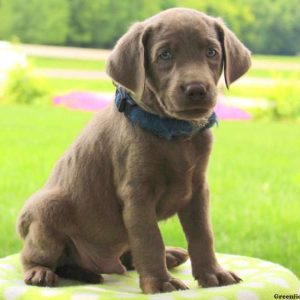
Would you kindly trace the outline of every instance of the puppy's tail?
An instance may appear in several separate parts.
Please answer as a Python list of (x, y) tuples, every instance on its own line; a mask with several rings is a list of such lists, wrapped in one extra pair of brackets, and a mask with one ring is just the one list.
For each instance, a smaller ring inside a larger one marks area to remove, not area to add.
[(32, 217), (30, 212), (26, 211), (24, 212), (22, 212), (18, 219), (17, 224), (17, 231), (22, 239), (25, 239), (29, 231), (29, 228), (32, 221)]

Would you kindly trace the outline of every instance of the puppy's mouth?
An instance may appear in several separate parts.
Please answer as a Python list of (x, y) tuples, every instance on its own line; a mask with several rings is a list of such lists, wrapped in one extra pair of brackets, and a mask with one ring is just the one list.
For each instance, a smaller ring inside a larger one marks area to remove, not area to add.
[(208, 117), (212, 112), (214, 107), (215, 106), (211, 106), (207, 107), (190, 108), (186, 109), (174, 110), (173, 109), (172, 114), (177, 116), (178, 118), (188, 120), (196, 120)]
[(190, 109), (174, 111), (174, 113), (179, 114), (197, 115), (200, 115), (208, 113), (208, 112), (212, 110), (211, 109), (205, 108), (199, 108), (195, 109)]
[[(211, 115), (216, 104), (216, 97), (210, 97), (211, 100), (206, 103), (200, 103), (191, 105), (187, 105), (187, 103), (182, 104), (182, 99), (175, 101), (176, 97), (158, 97), (159, 101), (158, 102), (162, 108), (164, 113), (165, 114), (170, 117), (176, 118), (178, 119), (197, 122), (207, 118)], [(176, 105), (175, 102), (178, 102), (182, 105)], [(163, 99), (171, 99), (168, 101), (163, 101)]]
[(173, 117), (180, 119), (192, 121), (198, 121), (206, 118), (210, 116), (214, 109), (217, 102), (217, 98), (216, 93), (212, 90), (202, 99), (198, 101), (189, 101), (184, 97), (178, 97), (174, 96), (169, 98), (170, 100), (166, 103), (164, 103), (167, 110)]
[(212, 109), (207, 109), (202, 108), (198, 109), (191, 109), (178, 111), (174, 112), (174, 114), (176, 117), (176, 118), (189, 121), (199, 121), (199, 120), (207, 118), (212, 113)]

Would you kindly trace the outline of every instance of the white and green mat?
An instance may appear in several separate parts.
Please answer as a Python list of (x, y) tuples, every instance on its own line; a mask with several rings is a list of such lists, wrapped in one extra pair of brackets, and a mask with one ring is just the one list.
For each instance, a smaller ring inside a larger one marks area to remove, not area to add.
[[(150, 295), (143, 295), (139, 287), (137, 272), (131, 271), (126, 275), (104, 275), (104, 284), (84, 284), (74, 281), (60, 279), (59, 287), (51, 288), (28, 286), (23, 282), (21, 266), (18, 253), (4, 258), (0, 259), (0, 299), (11, 300), (25, 299), (26, 300), (42, 299), (73, 300), (100, 300), (129, 299), (144, 300), (148, 299), (155, 300), (177, 300), (186, 299), (209, 300), (264, 300), (281, 299), (276, 297), (280, 295), (290, 295), (296, 297), (295, 295), (300, 293), (300, 281), (291, 271), (277, 264), (253, 258), (223, 254), (218, 255), (219, 261), (223, 267), (236, 272), (243, 280), (240, 284), (214, 288), (199, 288), (191, 273), (190, 260), (172, 271), (173, 276), (179, 278), (189, 286), (190, 290), (162, 294)], [(287, 299), (300, 299), (300, 298), (284, 298)]]

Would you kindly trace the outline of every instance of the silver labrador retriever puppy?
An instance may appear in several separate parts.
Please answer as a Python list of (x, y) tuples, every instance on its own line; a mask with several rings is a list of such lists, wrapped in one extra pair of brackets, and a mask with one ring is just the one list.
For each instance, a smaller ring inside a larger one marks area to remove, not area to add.
[(188, 244), (188, 252), (191, 258), (193, 275), (203, 288), (238, 283), (240, 278), (232, 272), (223, 269), (216, 260), (209, 214), (209, 192), (206, 175), (207, 166), (212, 145), (212, 133), (209, 128), (215, 123), (214, 109), (217, 93), (217, 84), (223, 70), (227, 86), (244, 74), (250, 66), (250, 53), (230, 30), (220, 20), (191, 9), (175, 8), (160, 13), (142, 22), (137, 23), (118, 41), (107, 62), (107, 72), (119, 86), (115, 102), (99, 112), (60, 159), (46, 184), (27, 201), (18, 219), (18, 230), (24, 241), (22, 256), (25, 282), (32, 285), (53, 286), (58, 283), (58, 275), (89, 282), (100, 282), (102, 273), (124, 273), (127, 268), (136, 268), (140, 277), (140, 286), (144, 293), (168, 292), (187, 288), (181, 281), (172, 277), (167, 269), (185, 261), (188, 257), (185, 251), (177, 248), (165, 249), (157, 222), (178, 213)]

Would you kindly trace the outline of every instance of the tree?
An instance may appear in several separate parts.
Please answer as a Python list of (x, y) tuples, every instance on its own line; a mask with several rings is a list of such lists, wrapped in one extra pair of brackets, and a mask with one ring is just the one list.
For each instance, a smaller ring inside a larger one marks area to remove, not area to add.
[(142, 20), (164, 9), (180, 6), (194, 8), (216, 17), (221, 17), (232, 31), (255, 53), (276, 54), (295, 54), (300, 53), (300, 17), (299, 0), (200, 0), (121, 0), (26, 0), (0, 0), (0, 38), (9, 39), (14, 36), (19, 37), (22, 42), (48, 44), (60, 44), (90, 47), (111, 48), (116, 41), (128, 28), (132, 23)]
[(294, 55), (300, 52), (300, 25), (299, 21), (300, 17), (299, 0), (290, 0), (288, 1), (282, 0), (264, 1), (256, 0), (246, 0), (252, 4), (251, 8), (255, 17), (254, 21), (249, 29), (254, 33), (248, 41), (252, 46), (256, 53), (272, 54), (279, 54)]
[(93, 38), (92, 34), (94, 21), (97, 17), (100, 12), (99, 9), (100, 6), (99, 1), (74, 0), (73, 0), (69, 0), (69, 6), (70, 10), (69, 19), (69, 29), (67, 39), (68, 44), (72, 45), (87, 46), (92, 45)]
[(12, 19), (11, 22), (11, 34), (20, 37), (22, 42), (48, 44), (62, 44), (65, 42), (68, 31), (69, 7), (67, 0), (46, 0), (42, 1), (38, 0), (11, 0)]
[(204, 0), (200, 1), (194, 0), (178, 0), (177, 3), (180, 6), (193, 8), (206, 13), (209, 15), (223, 19), (229, 28), (243, 41), (247, 44), (248, 36), (252, 34), (252, 32), (248, 30), (255, 18), (251, 10), (251, 5), (247, 4), (243, 1), (239, 0), (225, 0), (221, 1), (217, 0)]
[(12, 16), (11, 17), (12, 12), (11, 7), (11, 2), (8, 0), (0, 0), (0, 18), (1, 22), (0, 31), (0, 38), (7, 39), (10, 37), (11, 22)]
[(154, 0), (150, 2), (145, 0), (125, 0), (121, 1), (113, 0), (97, 0), (93, 1), (83, 0), (69, 0), (70, 12), (70, 28), (68, 38), (68, 40), (71, 44), (84, 46), (111, 47), (115, 42), (127, 29), (133, 21), (141, 20), (155, 13), (160, 11), (160, 1)]

